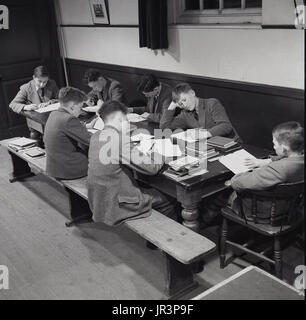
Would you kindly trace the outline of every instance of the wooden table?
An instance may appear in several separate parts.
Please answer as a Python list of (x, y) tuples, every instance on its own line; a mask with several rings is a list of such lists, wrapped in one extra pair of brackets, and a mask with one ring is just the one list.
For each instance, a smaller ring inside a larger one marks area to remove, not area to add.
[(250, 266), (218, 284), (192, 299), (193, 300), (304, 300), (304, 296), (303, 291), (299, 291), (293, 287), (284, 282), (272, 275), (254, 266)]
[[(183, 211), (182, 209), (183, 224), (187, 227), (197, 232), (199, 231), (199, 204), (202, 200), (202, 199), (226, 189), (224, 185), (224, 181), (232, 177), (233, 173), (218, 161), (207, 162), (207, 173), (195, 177), (191, 177), (182, 181), (177, 181), (168, 177), (162, 173), (156, 176), (150, 176), (139, 174), (135, 175), (136, 179), (176, 199), (182, 205)], [(50, 113), (38, 113), (34, 111), (26, 111), (21, 114), (41, 126), (41, 130), (43, 131), (47, 120)], [(267, 156), (270, 152), (269, 151), (246, 145), (242, 146), (248, 151), (257, 157)], [(152, 135), (158, 128), (157, 124), (149, 123), (146, 121), (136, 123), (137, 128), (142, 128), (148, 130)], [(82, 121), (90, 120), (94, 114), (84, 114), (81, 118)], [(15, 159), (16, 163), (21, 166), (20, 160)]]

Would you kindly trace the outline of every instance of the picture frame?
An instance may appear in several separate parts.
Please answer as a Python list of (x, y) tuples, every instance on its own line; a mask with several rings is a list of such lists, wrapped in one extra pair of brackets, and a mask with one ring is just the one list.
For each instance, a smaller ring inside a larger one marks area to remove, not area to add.
[(93, 24), (109, 24), (109, 19), (107, 10), (105, 0), (89, 0), (90, 7), (92, 18)]

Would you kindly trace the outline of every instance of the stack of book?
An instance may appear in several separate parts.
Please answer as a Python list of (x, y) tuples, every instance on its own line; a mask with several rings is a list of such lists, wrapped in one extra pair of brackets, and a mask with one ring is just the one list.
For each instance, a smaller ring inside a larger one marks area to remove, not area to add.
[(186, 147), (186, 151), (187, 155), (189, 155), (195, 157), (208, 158), (206, 159), (212, 158), (219, 155), (219, 152), (213, 147), (207, 144), (203, 141), (199, 141), (199, 142), (192, 144), (187, 144)]
[(207, 144), (215, 148), (220, 151), (226, 152), (234, 150), (241, 148), (239, 144), (233, 139), (219, 136), (215, 136), (207, 140)]
[(188, 169), (198, 164), (200, 159), (192, 157), (188, 155), (186, 156), (185, 156), (176, 160), (169, 162), (169, 166), (176, 171), (179, 171), (184, 169)]
[(12, 149), (16, 151), (18, 151), (35, 146), (37, 143), (37, 141), (32, 139), (24, 138), (24, 137), (22, 138), (17, 138), (17, 139), (12, 141), (8, 146)]

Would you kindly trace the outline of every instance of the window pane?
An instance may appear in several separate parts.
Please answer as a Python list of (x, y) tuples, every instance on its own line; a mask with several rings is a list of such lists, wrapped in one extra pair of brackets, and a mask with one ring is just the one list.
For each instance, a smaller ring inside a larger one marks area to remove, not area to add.
[(203, 2), (203, 6), (204, 10), (207, 9), (219, 9), (219, 0), (202, 0)]
[(186, 10), (199, 10), (200, 8), (200, 4), (199, 0), (185, 0), (185, 6)]
[(241, 8), (241, 0), (224, 0), (224, 7), (225, 9), (236, 8)]
[(262, 6), (262, 0), (246, 0), (246, 8), (261, 8)]

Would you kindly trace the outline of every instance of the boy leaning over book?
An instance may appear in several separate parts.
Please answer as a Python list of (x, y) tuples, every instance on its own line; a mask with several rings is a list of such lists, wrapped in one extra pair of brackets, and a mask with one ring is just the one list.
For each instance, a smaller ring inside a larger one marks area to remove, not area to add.
[[(274, 128), (272, 133), (274, 148), (277, 156), (266, 159), (248, 159), (246, 163), (249, 168), (254, 170), (248, 172), (238, 174), (224, 184), (231, 187), (235, 190), (229, 198), (229, 205), (238, 213), (236, 201), (237, 196), (236, 191), (253, 190), (266, 190), (272, 188), (281, 183), (292, 183), (304, 180), (304, 131), (301, 125), (297, 122), (292, 121), (280, 124)], [(263, 214), (264, 214), (265, 208), (261, 208)], [(247, 203), (243, 204), (248, 207)]]
[(238, 215), (237, 204), (235, 200), (237, 197), (236, 191), (251, 190), (264, 190), (272, 188), (278, 184), (302, 181), (304, 178), (304, 130), (298, 122), (293, 121), (280, 124), (274, 128), (272, 134), (274, 147), (276, 154), (268, 159), (246, 159), (246, 165), (253, 171), (237, 174), (232, 179), (225, 182), (226, 186), (231, 187), (211, 202), (205, 206), (202, 219), (207, 224), (219, 216), (220, 210), (227, 202)]

